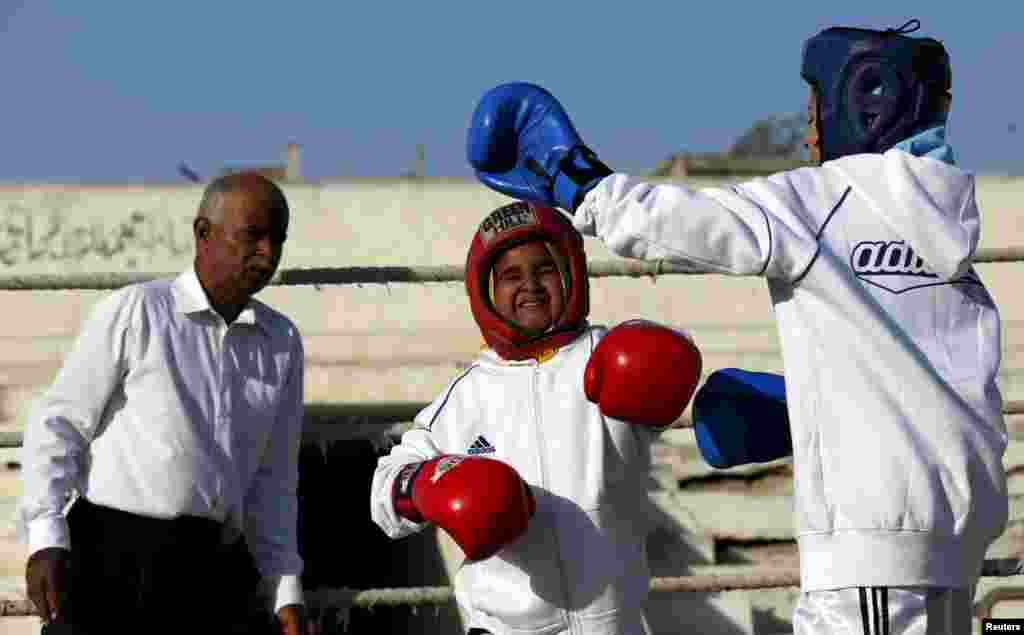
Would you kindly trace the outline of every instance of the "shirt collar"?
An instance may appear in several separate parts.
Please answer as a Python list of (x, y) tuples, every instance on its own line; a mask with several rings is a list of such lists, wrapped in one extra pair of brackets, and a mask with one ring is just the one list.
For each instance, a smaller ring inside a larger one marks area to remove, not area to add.
[[(177, 310), (185, 314), (207, 312), (215, 313), (203, 288), (193, 265), (177, 277), (172, 286), (172, 292)], [(250, 299), (234, 322), (257, 326), (266, 333), (268, 326), (260, 304)]]

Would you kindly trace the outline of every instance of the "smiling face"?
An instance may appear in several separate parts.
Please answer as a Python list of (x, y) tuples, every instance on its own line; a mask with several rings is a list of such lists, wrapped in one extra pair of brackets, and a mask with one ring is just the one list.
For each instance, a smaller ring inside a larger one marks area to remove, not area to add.
[(498, 257), (493, 268), (493, 304), (499, 315), (523, 329), (539, 332), (546, 331), (562, 314), (565, 305), (562, 275), (554, 258), (542, 241), (531, 241), (509, 249)]

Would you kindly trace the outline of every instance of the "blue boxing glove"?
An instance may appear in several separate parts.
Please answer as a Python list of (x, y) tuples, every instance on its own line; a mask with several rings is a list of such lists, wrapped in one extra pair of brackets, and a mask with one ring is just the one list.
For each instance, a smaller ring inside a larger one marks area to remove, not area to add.
[(713, 467), (721, 469), (752, 463), (772, 461), (792, 454), (792, 443), (787, 410), (784, 378), (780, 375), (729, 368), (716, 371), (709, 376), (694, 398), (692, 413), (698, 447), (706, 462)]
[(495, 190), (515, 198), (560, 208), (571, 213), (578, 207), (586, 193), (612, 172), (582, 141), (562, 106), (549, 92), (533, 84), (518, 82), (499, 85), (484, 94), (472, 116), (467, 135), (467, 158), (482, 183)]

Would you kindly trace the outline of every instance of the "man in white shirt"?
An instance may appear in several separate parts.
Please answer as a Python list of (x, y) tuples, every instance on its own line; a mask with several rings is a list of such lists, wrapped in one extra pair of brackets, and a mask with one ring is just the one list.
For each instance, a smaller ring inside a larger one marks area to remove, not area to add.
[(304, 633), (306, 622), (300, 578), (303, 564), (297, 548), (297, 468), (303, 410), (303, 348), (300, 333), (288, 318), (251, 297), (269, 282), (280, 261), (289, 219), (288, 203), (278, 187), (260, 175), (242, 174), (218, 178), (206, 190), (193, 225), (196, 249), (194, 267), (176, 278), (123, 287), (97, 304), (55, 380), (27, 420), (24, 450), (24, 490), (16, 521), (31, 554), (26, 569), (29, 596), (50, 629), (93, 633), (108, 632), (116, 624), (130, 624), (141, 632), (229, 631), (244, 609), (227, 601), (233, 591), (225, 543), (241, 533), (271, 597), (281, 633)]

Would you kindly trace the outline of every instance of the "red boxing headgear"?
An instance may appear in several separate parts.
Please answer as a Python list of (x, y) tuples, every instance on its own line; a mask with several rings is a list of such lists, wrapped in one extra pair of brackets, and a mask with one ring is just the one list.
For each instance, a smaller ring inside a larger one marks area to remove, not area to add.
[[(480, 224), (469, 249), (465, 271), (465, 283), (473, 315), (487, 344), (505, 359), (520, 360), (533, 357), (545, 350), (559, 347), (573, 340), (585, 326), (589, 308), (589, 283), (582, 237), (563, 214), (555, 209), (518, 201), (496, 209)], [(543, 240), (554, 248), (564, 261), (568, 282), (565, 286), (565, 307), (563, 313), (548, 330), (541, 334), (532, 334), (500, 316), (494, 307), (489, 288), (492, 269), (501, 252), (531, 240)]]

